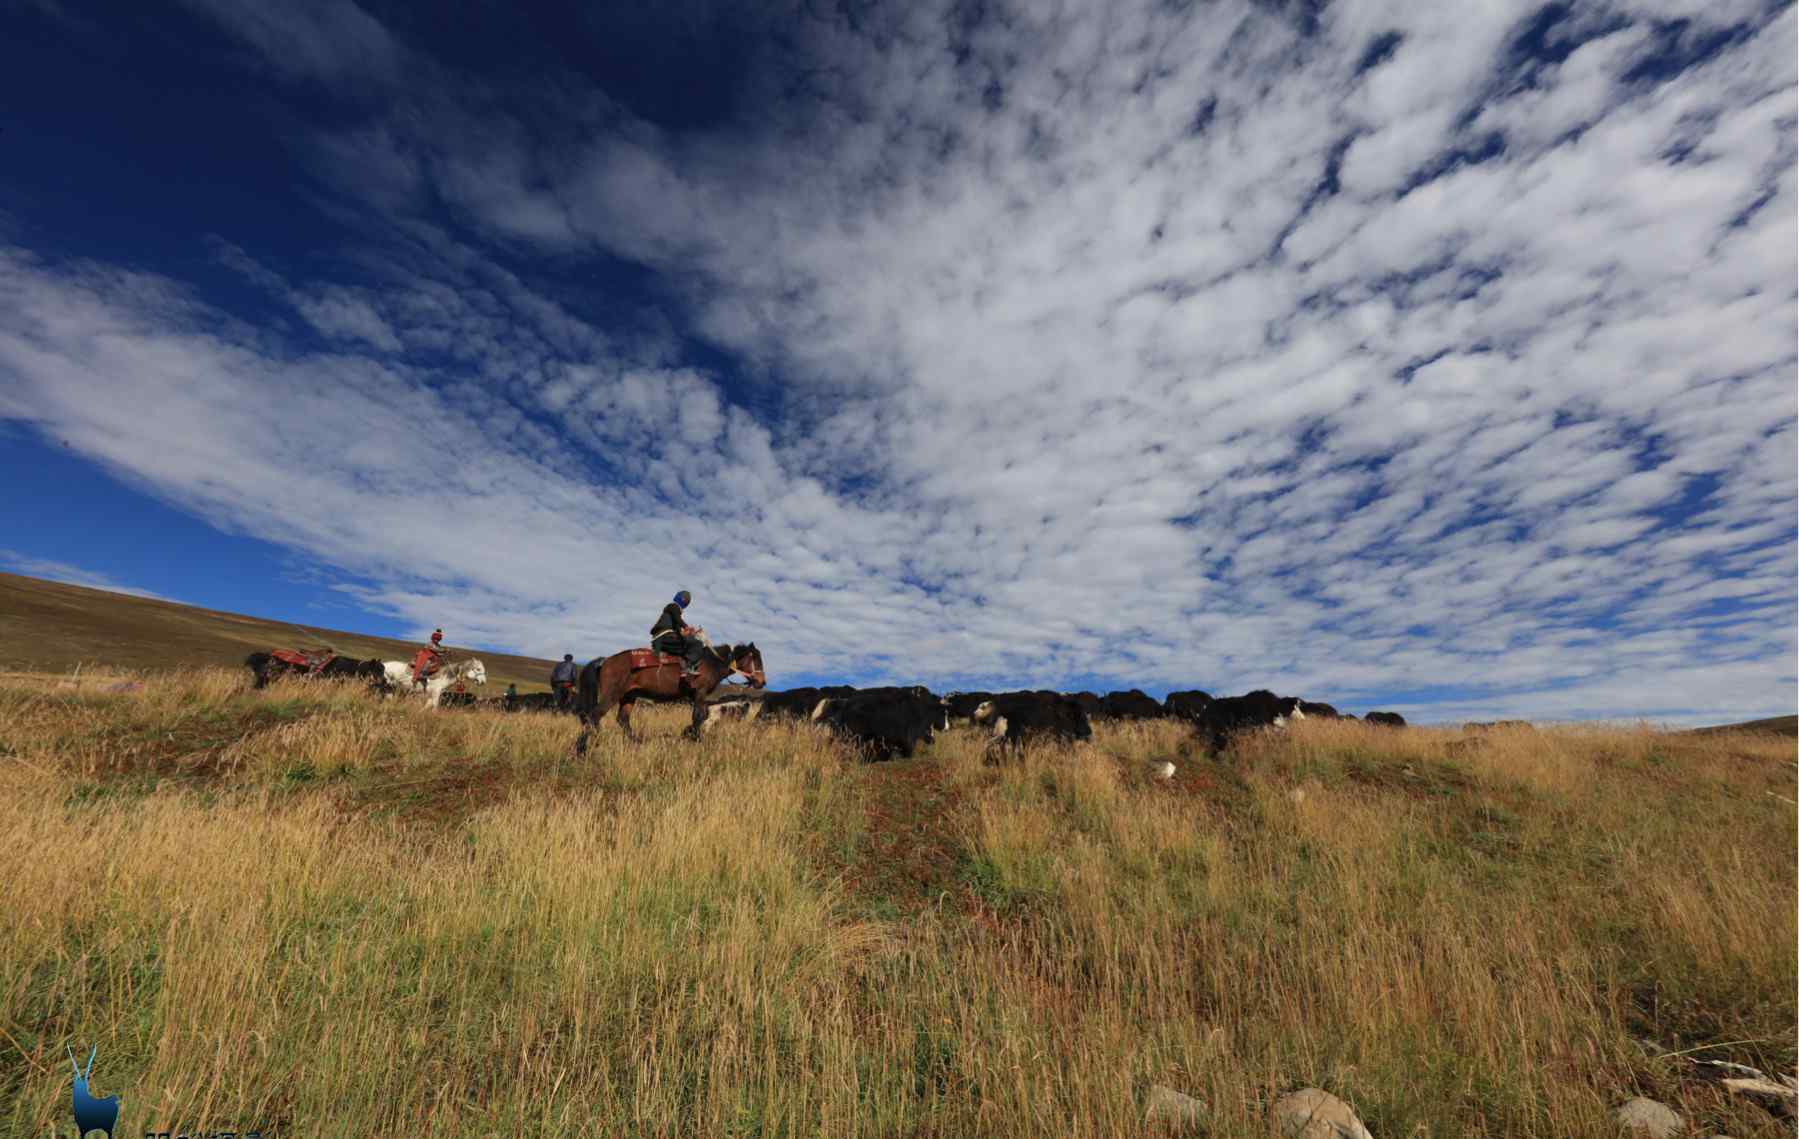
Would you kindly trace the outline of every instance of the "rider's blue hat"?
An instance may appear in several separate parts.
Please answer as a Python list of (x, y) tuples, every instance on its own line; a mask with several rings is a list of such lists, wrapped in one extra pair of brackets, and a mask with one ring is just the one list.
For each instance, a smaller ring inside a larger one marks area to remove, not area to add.
[(691, 596), (687, 590), (681, 590), (676, 593), (673, 598), (674, 602), (684, 608), (690, 604)]

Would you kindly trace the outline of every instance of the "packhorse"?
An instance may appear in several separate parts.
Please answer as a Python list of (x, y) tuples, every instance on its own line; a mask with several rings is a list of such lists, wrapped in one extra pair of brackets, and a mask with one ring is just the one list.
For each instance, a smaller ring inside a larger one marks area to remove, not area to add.
[(260, 689), (272, 680), (287, 674), (333, 679), (358, 678), (374, 681), (380, 681), (385, 673), (380, 660), (361, 660), (340, 656), (330, 651), (308, 653), (276, 648), (268, 652), (249, 653), (244, 662), (255, 677), (254, 687)]
[(683, 735), (696, 740), (707, 717), (706, 700), (729, 675), (742, 674), (753, 689), (765, 688), (766, 676), (758, 648), (751, 643), (742, 645), (705, 646), (696, 675), (684, 676), (682, 658), (659, 653), (647, 648), (630, 649), (588, 662), (580, 672), (576, 709), (583, 726), (575, 745), (575, 755), (585, 755), (589, 734), (615, 705), (618, 709), (617, 721), (628, 738), (640, 738), (630, 725), (630, 709), (640, 696), (666, 700), (688, 699), (694, 704), (692, 722)]

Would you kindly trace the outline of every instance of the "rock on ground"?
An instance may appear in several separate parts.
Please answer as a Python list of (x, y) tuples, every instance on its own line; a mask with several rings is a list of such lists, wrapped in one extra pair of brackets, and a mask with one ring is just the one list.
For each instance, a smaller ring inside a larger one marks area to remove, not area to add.
[(1799, 1082), (1783, 1075), (1778, 1083), (1760, 1070), (1749, 1066), (1724, 1061), (1696, 1060), (1691, 1062), (1692, 1070), (1702, 1078), (1717, 1082), (1732, 1095), (1753, 1099), (1779, 1118), (1792, 1120), (1799, 1116)]
[(1616, 1110), (1615, 1117), (1620, 1126), (1627, 1130), (1641, 1132), (1655, 1139), (1671, 1139), (1683, 1130), (1684, 1124), (1681, 1117), (1671, 1109), (1657, 1101), (1643, 1097), (1636, 1097), (1627, 1101)]
[(1205, 1107), (1201, 1101), (1164, 1086), (1154, 1084), (1149, 1093), (1146, 1116), (1149, 1122), (1185, 1128), (1193, 1128), (1203, 1125), (1205, 1118)]
[(1289, 1139), (1373, 1139), (1370, 1133), (1347, 1103), (1322, 1089), (1307, 1088), (1285, 1095), (1273, 1105), (1272, 1114), (1281, 1133)]
[(1799, 1094), (1784, 1086), (1765, 1079), (1749, 1078), (1725, 1079), (1719, 1081), (1732, 1094), (1754, 1099), (1772, 1113), (1784, 1119), (1793, 1120), (1799, 1113)]

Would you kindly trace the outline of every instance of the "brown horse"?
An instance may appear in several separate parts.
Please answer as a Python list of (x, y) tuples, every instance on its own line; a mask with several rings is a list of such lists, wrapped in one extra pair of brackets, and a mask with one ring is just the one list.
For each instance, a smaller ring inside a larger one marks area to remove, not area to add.
[(696, 740), (707, 715), (705, 699), (732, 673), (744, 674), (751, 687), (760, 689), (766, 686), (764, 667), (757, 647), (752, 643), (738, 646), (708, 647), (701, 657), (697, 676), (683, 676), (680, 661), (633, 669), (632, 656), (644, 650), (626, 650), (601, 660), (590, 661), (580, 672), (576, 710), (583, 726), (575, 746), (575, 755), (585, 755), (589, 734), (615, 704), (618, 708), (617, 722), (629, 738), (638, 738), (630, 725), (630, 707), (640, 696), (668, 700), (689, 699), (693, 704), (693, 721), (683, 734)]

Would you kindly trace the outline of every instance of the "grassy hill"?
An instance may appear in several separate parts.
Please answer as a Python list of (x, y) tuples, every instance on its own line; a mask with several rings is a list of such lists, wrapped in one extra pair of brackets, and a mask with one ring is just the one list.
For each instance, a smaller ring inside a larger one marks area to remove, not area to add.
[[(645, 743), (628, 744), (609, 723), (586, 761), (573, 761), (568, 717), (429, 710), (344, 688), (290, 681), (253, 693), (240, 670), (167, 671), (118, 687), (0, 676), (0, 879), (8, 888), (0, 950), (0, 1135), (41, 1135), (68, 1125), (67, 1043), (99, 1045), (95, 1092), (122, 1096), (121, 1133), (261, 1129), (283, 1135), (1110, 1136), (1142, 1134), (1149, 1089), (1165, 1084), (1204, 1101), (1208, 1136), (1267, 1136), (1274, 1098), (1311, 1084), (1349, 1100), (1375, 1136), (1618, 1136), (1612, 1109), (1639, 1094), (1673, 1105), (1697, 1135), (1791, 1136), (1791, 1125), (1693, 1075), (1692, 1056), (1793, 1071), (1798, 963), (1794, 753), (1785, 737), (1562, 728), (1481, 734), (1310, 722), (1209, 757), (1176, 724), (1100, 725), (1090, 747), (1039, 750), (990, 766), (972, 729), (949, 731), (915, 760), (864, 766), (811, 725), (725, 724), (699, 745), (680, 742), (681, 709), (642, 709)], [(1164, 757), (1179, 769), (1166, 783), (1145, 772)]]
[[(356, 658), (410, 659), (419, 644), (331, 629), (303, 630), (288, 623), (9, 574), (0, 573), (0, 666), (24, 672), (67, 672), (79, 665), (151, 670), (203, 666), (240, 667), (247, 653), (277, 647), (304, 648), (325, 644)], [(546, 691), (552, 661), (450, 646), (454, 653), (479, 656), (487, 668), (490, 690), (498, 691), (511, 681), (522, 691)]]
[(1694, 734), (1727, 733), (1750, 733), (1780, 735), (1791, 737), (1799, 736), (1799, 716), (1789, 715), (1697, 729), (1693, 729)]

